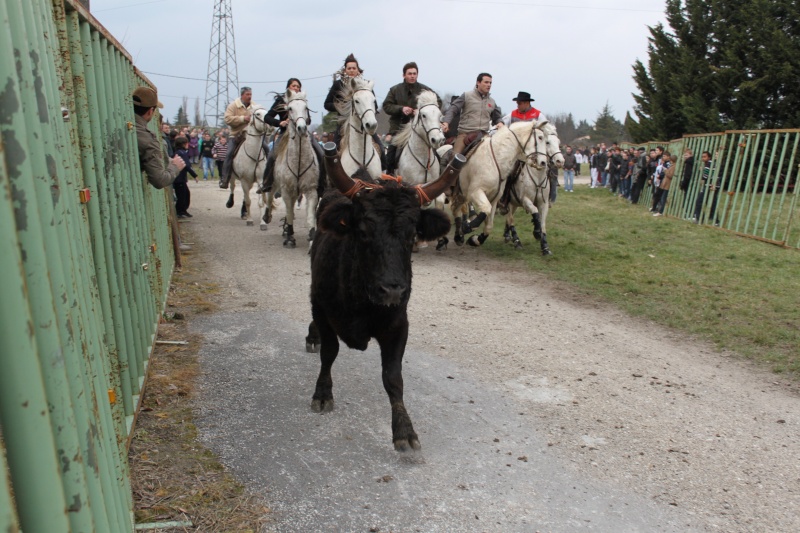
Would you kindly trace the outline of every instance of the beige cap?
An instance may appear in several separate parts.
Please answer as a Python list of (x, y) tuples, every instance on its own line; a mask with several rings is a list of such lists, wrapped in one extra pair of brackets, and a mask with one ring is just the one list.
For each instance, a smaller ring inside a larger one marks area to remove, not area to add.
[(156, 91), (149, 87), (143, 86), (135, 89), (132, 94), (132, 99), (134, 104), (139, 106), (148, 108), (153, 107), (163, 108), (163, 104), (158, 99)]

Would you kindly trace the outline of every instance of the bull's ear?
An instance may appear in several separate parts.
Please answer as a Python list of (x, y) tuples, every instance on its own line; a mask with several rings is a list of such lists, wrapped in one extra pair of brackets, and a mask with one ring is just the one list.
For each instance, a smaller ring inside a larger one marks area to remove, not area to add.
[(350, 232), (353, 224), (354, 207), (351, 201), (343, 199), (329, 204), (319, 215), (317, 223), (321, 230), (341, 234)]
[(417, 233), (420, 239), (426, 241), (434, 240), (446, 235), (449, 232), (451, 225), (449, 217), (442, 211), (438, 209), (422, 209), (420, 212), (420, 217), (417, 224)]

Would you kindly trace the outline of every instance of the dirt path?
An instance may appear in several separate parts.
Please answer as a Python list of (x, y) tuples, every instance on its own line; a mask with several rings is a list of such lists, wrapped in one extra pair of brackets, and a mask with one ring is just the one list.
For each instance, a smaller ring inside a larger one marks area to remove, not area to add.
[[(418, 530), (457, 530), (572, 531), (578, 529), (602, 531), (698, 530), (719, 531), (800, 531), (800, 400), (794, 386), (710, 347), (576, 296), (572, 291), (490, 258), (483, 251), (452, 246), (444, 255), (425, 248), (414, 256), (414, 286), (410, 307), (409, 372), (417, 377), (406, 380), (407, 394), (414, 394), (415, 382), (423, 398), (444, 398), (442, 421), (420, 433), (427, 463), (435, 470), (437, 452), (449, 445), (438, 431), (447, 428), (455, 450), (483, 465), (485, 441), (497, 427), (497, 419), (516, 420), (517, 431), (505, 427), (506, 435), (520, 446), (490, 452), (514, 454), (506, 461), (520, 467), (517, 450), (523, 448), (557, 471), (544, 474), (599, 492), (581, 500), (599, 499), (638, 511), (616, 515), (606, 508), (558, 512), (526, 508), (543, 497), (562, 510), (569, 498), (548, 484), (529, 488), (523, 481), (533, 474), (511, 477), (506, 485), (483, 485), (486, 498), (502, 507), (513, 487), (537, 493), (508, 505), (508, 513), (529, 519), (503, 522), (504, 512), (483, 510), (497, 522), (464, 522), (456, 510), (450, 522), (421, 522)], [(260, 427), (255, 440), (294, 449), (306, 438), (317, 440), (320, 423), (305, 418), (313, 380), (314, 361), (303, 357), (302, 336), (309, 317), (308, 291), (310, 276), (304, 227), (297, 227), (298, 249), (285, 250), (275, 222), (266, 233), (244, 225), (234, 209), (223, 208), (227, 194), (210, 182), (192, 186), (192, 220), (184, 225), (201, 267), (223, 287), (220, 312), (194, 326), (209, 337), (200, 359), (205, 369), (199, 406), (201, 436), (254, 491), (275, 490), (275, 506), (286, 510), (276, 529), (290, 531), (304, 529), (289, 516), (302, 508), (291, 504), (293, 484), (321, 482), (278, 468), (260, 476), (248, 461), (258, 453), (240, 447), (249, 428)], [(263, 402), (267, 412), (287, 397), (264, 392), (270, 383), (247, 387), (247, 372), (265, 379), (263, 364), (283, 364), (283, 360), (302, 376), (285, 409), (302, 409), (288, 419), (261, 420), (262, 410), (250, 413), (258, 423), (248, 424), (232, 413)], [(381, 449), (381, 460), (397, 462), (388, 435), (388, 405), (379, 384), (378, 360), (372, 355), (364, 369), (373, 371), (347, 393), (350, 404), (337, 403), (337, 411), (356, 410), (366, 388), (377, 403), (376, 419), (369, 422), (377, 447), (358, 451), (365, 455)], [(377, 525), (400, 527), (405, 518), (372, 510)], [(415, 425), (421, 426), (432, 409), (409, 405)], [(479, 474), (465, 467), (461, 477), (478, 495)], [(341, 355), (334, 370), (335, 391), (349, 368)], [(471, 429), (446, 426), (451, 417), (464, 417)], [(448, 378), (469, 386), (447, 393)], [(452, 374), (431, 383), (431, 369)], [(390, 477), (403, 492), (402, 471)], [(642, 520), (638, 513), (652, 513), (653, 521)], [(586, 513), (594, 513), (595, 521), (580, 521)], [(408, 484), (423, 479), (408, 473)], [(273, 424), (288, 430), (277, 436)], [(485, 404), (468, 397), (472, 390)]]

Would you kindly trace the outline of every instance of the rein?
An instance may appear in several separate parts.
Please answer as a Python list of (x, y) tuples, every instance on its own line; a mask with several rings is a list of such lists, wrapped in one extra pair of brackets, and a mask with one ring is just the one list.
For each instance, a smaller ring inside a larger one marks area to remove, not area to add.
[[(356, 115), (356, 111), (351, 98), (351, 119), (347, 122), (348, 130), (352, 129), (360, 135), (362, 135), (364, 147), (360, 165), (365, 168), (372, 162), (375, 156), (376, 152), (374, 148), (371, 151), (369, 159), (367, 161), (367, 147), (372, 145), (368, 145), (368, 137), (372, 137), (364, 130), (360, 130), (355, 126), (353, 124), (353, 117), (357, 117), (358, 124), (363, 124), (363, 119), (366, 114), (370, 112), (375, 113), (374, 109), (368, 108), (360, 115)], [(352, 154), (352, 143), (348, 141), (347, 146), (348, 153), (352, 159), (358, 163), (360, 161)], [(360, 91), (368, 91), (372, 93), (371, 89), (358, 89), (352, 93), (354, 94)]]

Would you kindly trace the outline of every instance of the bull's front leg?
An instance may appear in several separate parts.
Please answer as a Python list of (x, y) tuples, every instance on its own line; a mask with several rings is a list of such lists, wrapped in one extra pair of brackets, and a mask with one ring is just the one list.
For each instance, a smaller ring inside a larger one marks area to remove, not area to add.
[(422, 448), (404, 404), (403, 396), (402, 362), (408, 334), (408, 321), (404, 319), (404, 323), (396, 328), (390, 328), (390, 333), (376, 339), (381, 347), (382, 369), (382, 376), (384, 387), (389, 397), (391, 407), (393, 443), (396, 451), (405, 452), (411, 450), (418, 450)]
[[(332, 411), (334, 407), (334, 401), (332, 391), (332, 383), (331, 368), (338, 355), (339, 347), (339, 342), (335, 332), (327, 320), (319, 319), (315, 315), (313, 324), (315, 324), (319, 335), (320, 351), (320, 359), (321, 365), (311, 406), (312, 411), (319, 413), (324, 413)], [(310, 326), (309, 331), (310, 337), (312, 337), (312, 330)]]

